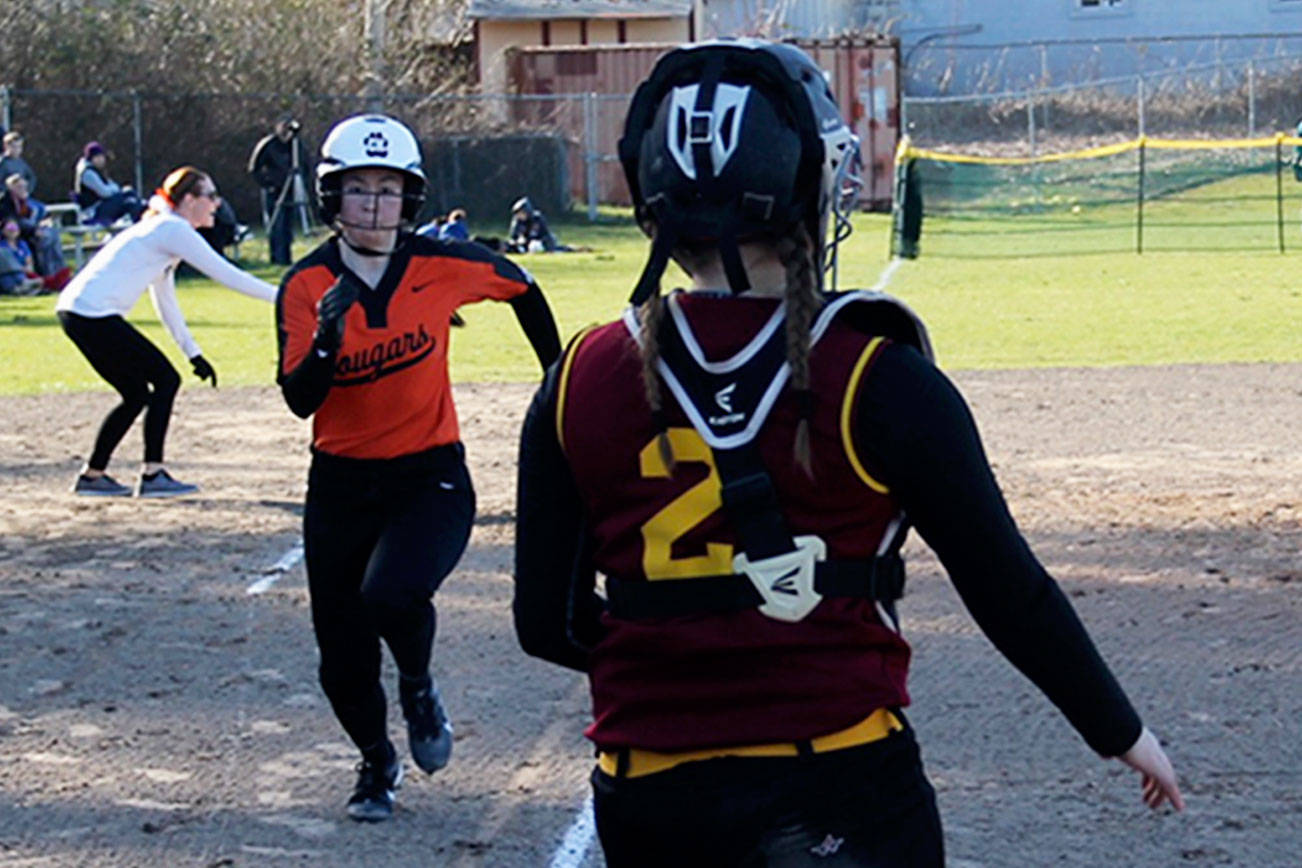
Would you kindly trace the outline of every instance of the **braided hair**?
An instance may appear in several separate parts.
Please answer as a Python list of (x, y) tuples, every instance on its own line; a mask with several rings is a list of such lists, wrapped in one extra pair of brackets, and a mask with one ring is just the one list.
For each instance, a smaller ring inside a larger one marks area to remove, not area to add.
[(660, 457), (671, 475), (674, 471), (675, 463), (672, 447), (667, 431), (667, 425), (663, 405), (663, 394), (660, 378), (656, 368), (659, 357), (658, 333), (665, 314), (666, 304), (663, 296), (657, 291), (639, 309), (641, 348), (641, 371), (645, 397), (651, 409)]
[(810, 252), (813, 246), (804, 223), (798, 223), (792, 232), (782, 237), (777, 246), (778, 255), (786, 270), (785, 296), (787, 307), (785, 327), (787, 361), (791, 370), (790, 384), (798, 405), (799, 419), (797, 424), (793, 448), (795, 460), (811, 479), (813, 474), (810, 422), (813, 411), (814, 397), (810, 384), (809, 360), (811, 341), (810, 326), (820, 306), (817, 280)]
[[(812, 243), (804, 224), (798, 224), (777, 242), (776, 251), (786, 271), (785, 296), (787, 309), (785, 327), (787, 361), (791, 370), (791, 387), (798, 404), (799, 415), (793, 448), (794, 459), (812, 479), (813, 473), (810, 422), (813, 411), (814, 398), (810, 385), (810, 326), (820, 306), (817, 278), (811, 253)], [(659, 355), (658, 333), (666, 311), (666, 301), (657, 290), (639, 307), (641, 373), (645, 397), (652, 413), (660, 456), (671, 474), (675, 463), (664, 410), (664, 396), (657, 366)], [(684, 263), (700, 259), (701, 250), (684, 249), (675, 251), (675, 258)]]

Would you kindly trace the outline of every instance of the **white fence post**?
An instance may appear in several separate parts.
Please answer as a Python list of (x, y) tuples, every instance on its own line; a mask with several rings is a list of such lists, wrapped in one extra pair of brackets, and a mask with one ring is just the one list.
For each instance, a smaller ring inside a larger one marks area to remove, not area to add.
[(1248, 121), (1248, 135), (1250, 138), (1255, 136), (1256, 125), (1255, 108), (1255, 64), (1250, 60), (1247, 65), (1246, 75), (1247, 79)]
[(1145, 109), (1145, 82), (1143, 76), (1138, 76), (1136, 80), (1137, 91), (1138, 137), (1144, 137), (1146, 128)]
[(1034, 110), (1035, 106), (1033, 92), (1028, 90), (1026, 93), (1027, 105), (1028, 129), (1028, 134), (1030, 150), (1030, 155), (1033, 157), (1037, 156), (1037, 149), (1035, 115)]

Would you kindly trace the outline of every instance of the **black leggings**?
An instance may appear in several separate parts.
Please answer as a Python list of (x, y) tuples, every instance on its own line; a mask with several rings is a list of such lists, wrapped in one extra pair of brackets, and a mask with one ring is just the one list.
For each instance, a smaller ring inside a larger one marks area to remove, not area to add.
[(174, 399), (181, 383), (180, 376), (160, 350), (120, 316), (90, 318), (62, 310), (58, 315), (62, 328), (98, 374), (120, 393), (122, 401), (110, 411), (100, 427), (88, 466), (101, 472), (106, 469), (113, 452), (142, 409), (146, 410), (144, 426), (144, 462), (162, 462), (166, 435)]
[(933, 789), (925, 776), (911, 728), (881, 740), (854, 748), (790, 758), (722, 758), (688, 763), (645, 777), (618, 780), (597, 769), (592, 776), (596, 825), (609, 867), (644, 866), (782, 868), (941, 868), (944, 863), (941, 826)]
[(380, 460), (349, 459), (317, 453), (312, 461), (304, 520), (305, 553), (313, 623), (321, 655), (320, 676), (322, 687), (345, 731), (360, 749), (370, 748), (386, 739), (386, 703), (380, 680), (380, 638), (387, 644), (401, 675), (417, 679), (428, 673), (436, 624), (432, 595), (464, 553), (473, 523), (475, 500), (460, 443), (394, 459)]

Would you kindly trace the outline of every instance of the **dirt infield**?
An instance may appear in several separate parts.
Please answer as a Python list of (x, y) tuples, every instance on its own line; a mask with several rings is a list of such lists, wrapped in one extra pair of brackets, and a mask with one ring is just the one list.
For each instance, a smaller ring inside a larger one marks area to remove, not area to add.
[[(178, 476), (204, 485), (202, 494), (180, 502), (80, 501), (66, 491), (111, 397), (102, 393), (5, 399), (0, 448), (0, 865), (547, 865), (584, 800), (591, 753), (581, 736), (588, 708), (584, 681), (519, 653), (509, 619), (515, 440), (529, 388), (469, 385), (456, 391), (480, 506), (471, 549), (439, 595), (440, 626), (434, 660), (457, 731), (453, 764), (434, 778), (410, 773), (392, 824), (362, 828), (343, 817), (354, 757), (319, 693), (302, 566), (268, 572), (298, 541), (308, 428), (289, 415), (272, 389), (186, 389), (179, 398), (169, 448)], [(1161, 736), (1182, 777), (1189, 811), (1153, 816), (1140, 804), (1137, 776), (1094, 757), (1047, 702), (981, 638), (929, 551), (910, 541), (910, 590), (900, 609), (916, 654), (911, 712), (941, 804), (952, 866), (1101, 865), (1297, 865), (1302, 825), (1302, 364), (958, 373), (1015, 514), (1040, 557), (1065, 587), (1145, 719)], [(119, 478), (129, 477), (140, 448), (138, 425), (119, 452)]]

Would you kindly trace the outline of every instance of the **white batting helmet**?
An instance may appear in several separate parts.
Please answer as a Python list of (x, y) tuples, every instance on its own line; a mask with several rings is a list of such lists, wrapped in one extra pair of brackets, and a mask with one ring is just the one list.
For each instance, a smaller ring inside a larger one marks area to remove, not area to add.
[(321, 146), (321, 158), (316, 168), (316, 185), (323, 222), (330, 225), (338, 214), (340, 202), (340, 181), (342, 173), (352, 169), (373, 168), (391, 169), (402, 174), (405, 181), (402, 217), (404, 221), (414, 221), (424, 202), (426, 182), (419, 142), (409, 128), (394, 118), (379, 114), (365, 114), (351, 117), (337, 123), (330, 131)]

